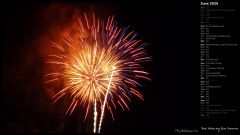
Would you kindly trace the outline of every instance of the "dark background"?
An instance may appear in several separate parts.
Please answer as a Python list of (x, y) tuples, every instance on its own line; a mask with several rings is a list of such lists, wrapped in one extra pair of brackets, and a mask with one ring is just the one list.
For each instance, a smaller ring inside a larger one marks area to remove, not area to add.
[[(86, 9), (90, 6), (99, 11), (116, 15), (118, 22), (124, 26), (130, 25), (130, 28), (138, 33), (138, 37), (151, 44), (146, 49), (153, 59), (153, 61), (145, 64), (146, 70), (151, 73), (152, 81), (142, 81), (143, 87), (138, 89), (144, 93), (145, 102), (140, 102), (135, 98), (130, 106), (131, 112), (124, 112), (119, 109), (115, 112), (115, 119), (114, 123), (108, 116), (103, 122), (103, 132), (123, 133), (128, 132), (173, 132), (177, 128), (198, 129), (200, 124), (199, 121), (199, 44), (198, 3), (192, 3), (192, 1), (186, 1), (172, 0), (168, 2), (126, 2), (108, 2), (95, 3), (60, 2), (77, 8)], [(48, 27), (45, 27), (44, 20), (38, 19), (39, 12), (50, 4), (49, 2), (37, 2), (33, 3), (25, 2), (17, 3), (6, 2), (2, 5), (3, 21), (3, 45), (1, 48), (2, 61), (1, 110), (1, 121), (3, 124), (0, 131), (7, 132), (85, 132), (92, 128), (92, 124), (82, 123), (81, 110), (74, 112), (72, 116), (64, 117), (64, 110), (61, 104), (63, 101), (53, 105), (42, 84), (42, 80), (44, 64), (38, 51), (38, 47), (34, 43), (34, 39), (45, 33)]]

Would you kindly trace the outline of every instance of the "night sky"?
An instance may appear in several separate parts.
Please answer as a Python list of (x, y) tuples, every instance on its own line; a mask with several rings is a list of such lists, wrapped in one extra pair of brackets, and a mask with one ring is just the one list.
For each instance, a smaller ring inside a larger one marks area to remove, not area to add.
[(174, 128), (191, 128), (198, 127), (199, 106), (198, 105), (198, 82), (199, 67), (198, 63), (199, 57), (198, 44), (196, 44), (198, 28), (195, 20), (197, 17), (194, 5), (189, 1), (184, 2), (176, 0), (162, 3), (147, 2), (133, 3), (121, 2), (109, 3), (103, 2), (99, 3), (63, 2), (59, 3), (43, 2), (39, 2), (31, 3), (27, 2), (11, 3), (6, 2), (2, 5), (3, 21), (3, 43), (1, 46), (1, 65), (2, 69), (1, 102), (1, 131), (6, 132), (73, 132), (71, 133), (91, 132), (92, 123), (84, 123), (83, 120), (81, 109), (74, 112), (72, 116), (65, 116), (65, 111), (68, 104), (67, 98), (53, 104), (49, 95), (43, 85), (44, 65), (44, 60), (41, 53), (41, 43), (40, 39), (49, 32), (52, 27), (60, 28), (72, 14), (71, 10), (65, 9), (59, 10), (58, 6), (49, 10), (49, 6), (60, 5), (59, 7), (71, 7), (86, 11), (93, 9), (100, 14), (107, 16), (115, 14), (118, 23), (124, 26), (130, 25), (130, 29), (136, 31), (140, 39), (151, 44), (145, 48), (152, 57), (154, 61), (145, 63), (144, 66), (151, 75), (152, 81), (141, 81), (142, 86), (139, 90), (143, 93), (145, 100), (142, 102), (134, 97), (129, 112), (124, 112), (120, 109), (115, 110), (115, 121), (111, 121), (111, 117), (104, 117), (102, 132), (107, 133), (144, 132), (174, 132)]

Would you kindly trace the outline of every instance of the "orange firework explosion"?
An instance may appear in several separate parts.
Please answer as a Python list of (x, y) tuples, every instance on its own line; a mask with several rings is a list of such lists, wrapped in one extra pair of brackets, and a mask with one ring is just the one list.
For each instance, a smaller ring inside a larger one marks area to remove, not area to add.
[[(104, 113), (105, 105), (112, 115), (113, 120), (114, 119), (113, 115), (112, 108), (116, 109), (116, 103), (118, 103), (123, 110), (129, 109), (128, 105), (131, 101), (130, 97), (134, 95), (143, 100), (143, 97), (141, 93), (137, 91), (137, 87), (141, 86), (137, 81), (142, 78), (150, 80), (148, 77), (149, 74), (143, 70), (141, 63), (152, 59), (145, 52), (144, 48), (147, 44), (135, 39), (136, 35), (133, 31), (127, 33), (128, 27), (122, 29), (115, 24), (118, 24), (114, 20), (114, 16), (109, 17), (105, 22), (96, 18), (94, 14), (87, 16), (85, 13), (83, 16), (79, 16), (74, 27), (74, 31), (66, 34), (65, 38), (59, 43), (52, 42), (51, 46), (57, 50), (57, 54), (50, 54), (49, 59), (45, 62), (48, 64), (54, 64), (51, 66), (57, 66), (57, 71), (46, 74), (47, 80), (45, 83), (55, 83), (58, 81), (64, 80), (64, 88), (59, 91), (58, 93), (53, 96), (54, 102), (55, 102), (65, 95), (69, 95), (71, 98), (71, 103), (66, 113), (71, 115), (71, 114), (77, 106), (81, 106), (86, 109), (85, 121), (90, 107), (94, 107), (96, 112), (98, 104), (101, 108), (102, 114)], [(101, 122), (103, 115), (101, 115), (100, 126), (101, 128)]]

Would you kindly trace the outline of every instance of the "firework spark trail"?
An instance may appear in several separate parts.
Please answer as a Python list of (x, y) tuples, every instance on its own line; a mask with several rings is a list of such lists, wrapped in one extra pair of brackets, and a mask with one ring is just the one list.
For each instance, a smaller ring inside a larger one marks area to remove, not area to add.
[[(53, 87), (63, 83), (63, 87), (52, 97), (55, 102), (65, 96), (69, 96), (71, 101), (66, 113), (67, 114), (71, 115), (75, 108), (79, 106), (84, 110), (81, 110), (85, 112), (84, 121), (85, 122), (89, 112), (93, 112), (93, 133), (100, 132), (105, 111), (109, 111), (114, 121), (113, 109), (116, 109), (117, 104), (121, 107), (123, 111), (129, 110), (128, 104), (131, 103), (131, 97), (134, 96), (142, 100), (144, 99), (141, 93), (137, 91), (137, 87), (141, 86), (138, 81), (142, 79), (150, 80), (149, 73), (145, 72), (141, 63), (152, 60), (145, 51), (144, 48), (147, 44), (135, 38), (137, 34), (134, 31), (128, 32), (128, 27), (123, 28), (119, 27), (114, 19), (114, 16), (109, 16), (106, 22), (95, 17), (94, 12), (91, 17), (84, 13), (84, 15), (77, 18), (77, 22), (73, 24), (72, 29), (68, 31), (64, 31), (65, 35), (56, 43), (51, 41), (51, 47), (55, 50), (47, 55), (49, 59), (44, 63), (53, 65), (47, 67), (53, 70), (45, 75), (46, 79), (45, 84), (52, 84)], [(100, 119), (99, 120), (97, 115), (101, 113)]]
[(93, 132), (96, 133), (97, 119), (97, 107), (96, 98), (94, 101), (94, 121), (93, 128), (94, 126)]
[(113, 66), (111, 75), (107, 89), (107, 92), (106, 92), (103, 104), (101, 113), (99, 125), (98, 132), (99, 134), (101, 130), (102, 121), (104, 116), (105, 107), (108, 95), (109, 91), (110, 91), (110, 87), (112, 80), (113, 75), (115, 67), (114, 68)]

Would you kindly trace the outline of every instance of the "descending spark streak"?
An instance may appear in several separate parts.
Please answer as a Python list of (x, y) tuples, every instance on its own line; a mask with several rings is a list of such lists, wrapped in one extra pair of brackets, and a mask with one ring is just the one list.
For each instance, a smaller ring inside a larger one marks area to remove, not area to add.
[(97, 119), (97, 107), (96, 98), (94, 101), (94, 126), (93, 124), (94, 127), (93, 132), (96, 133)]
[(107, 98), (109, 92), (112, 79), (115, 67), (114, 68), (113, 66), (111, 75), (107, 89), (107, 92), (106, 92), (103, 104), (102, 109), (100, 120), (99, 124), (98, 133), (100, 133), (101, 129), (102, 122), (104, 114), (105, 107)]

